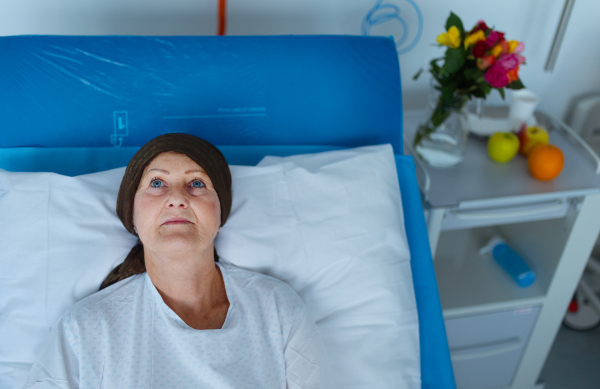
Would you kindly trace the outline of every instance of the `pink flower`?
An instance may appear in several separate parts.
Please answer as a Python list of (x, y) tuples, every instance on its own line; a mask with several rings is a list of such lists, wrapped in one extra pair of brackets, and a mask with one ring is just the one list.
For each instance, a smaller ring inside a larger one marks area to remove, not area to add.
[(514, 54), (501, 54), (497, 59), (495, 63), (501, 66), (507, 71), (515, 68), (519, 65), (519, 61), (516, 55)]
[(523, 42), (519, 42), (515, 49), (513, 50), (513, 54), (519, 54), (523, 51), (525, 47)]
[(507, 72), (504, 67), (496, 63), (488, 69), (484, 75), (484, 80), (488, 83), (493, 87), (498, 88), (502, 88), (509, 84), (509, 79), (507, 75)]
[(516, 55), (517, 61), (518, 59), (518, 64), (520, 65), (524, 63), (525, 63), (526, 59), (526, 58), (520, 55)]
[(493, 30), (490, 33), (486, 39), (486, 43), (489, 47), (493, 47), (496, 43), (498, 41), (503, 39), (504, 37), (504, 33)]

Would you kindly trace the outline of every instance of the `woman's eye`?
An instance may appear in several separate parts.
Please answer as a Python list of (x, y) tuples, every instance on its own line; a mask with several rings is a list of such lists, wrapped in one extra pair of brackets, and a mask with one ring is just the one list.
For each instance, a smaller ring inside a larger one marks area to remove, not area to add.
[(155, 188), (158, 188), (163, 186), (163, 182), (162, 181), (158, 179), (155, 179), (151, 181), (151, 186)]
[(194, 188), (201, 188), (205, 186), (205, 185), (202, 181), (198, 180), (194, 180), (191, 185)]
[[(151, 180), (150, 185), (153, 188), (161, 188), (165, 187), (165, 186), (164, 182), (160, 179), (156, 178)], [(192, 188), (201, 188), (205, 187), (205, 186), (204, 182), (198, 179), (192, 181), (191, 184), (190, 184)]]

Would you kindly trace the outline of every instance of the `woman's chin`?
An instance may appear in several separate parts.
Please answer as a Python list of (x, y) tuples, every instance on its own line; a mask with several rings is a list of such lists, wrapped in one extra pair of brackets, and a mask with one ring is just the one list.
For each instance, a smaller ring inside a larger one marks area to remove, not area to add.
[(199, 238), (197, 234), (191, 231), (170, 231), (170, 232), (161, 234), (160, 245), (164, 247), (170, 251), (183, 251), (191, 249), (189, 248), (197, 247), (199, 242), (204, 239)]

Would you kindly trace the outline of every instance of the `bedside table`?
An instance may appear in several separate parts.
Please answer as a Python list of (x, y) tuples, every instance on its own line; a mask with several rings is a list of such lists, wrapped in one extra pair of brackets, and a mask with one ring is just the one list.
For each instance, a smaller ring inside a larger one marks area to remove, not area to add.
[[(515, 388), (542, 388), (537, 380), (600, 230), (600, 158), (562, 122), (542, 112), (536, 112), (536, 120), (548, 129), (551, 143), (561, 149), (565, 156), (564, 169), (557, 178), (548, 182), (538, 181), (529, 175), (526, 158), (519, 154), (507, 164), (494, 163), (487, 154), (487, 138), (469, 135), (464, 161), (451, 168), (432, 168), (416, 158), (417, 171), (453, 366), (458, 389), (492, 387)], [(520, 288), (489, 255), (480, 255), (478, 251), (493, 235), (500, 235), (525, 260), (536, 274), (536, 281), (527, 288)], [(414, 155), (411, 145), (417, 127), (424, 119), (424, 111), (406, 111), (404, 115), (405, 153)]]

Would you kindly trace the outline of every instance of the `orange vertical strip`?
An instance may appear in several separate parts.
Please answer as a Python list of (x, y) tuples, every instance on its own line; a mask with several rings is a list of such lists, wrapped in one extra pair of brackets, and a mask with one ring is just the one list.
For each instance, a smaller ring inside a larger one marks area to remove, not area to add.
[(226, 0), (219, 0), (218, 3), (218, 26), (217, 35), (225, 35), (226, 31)]

